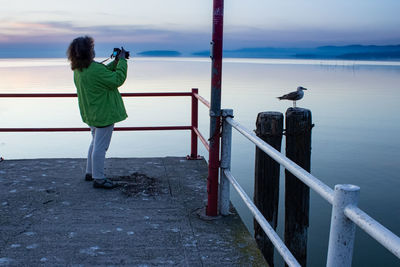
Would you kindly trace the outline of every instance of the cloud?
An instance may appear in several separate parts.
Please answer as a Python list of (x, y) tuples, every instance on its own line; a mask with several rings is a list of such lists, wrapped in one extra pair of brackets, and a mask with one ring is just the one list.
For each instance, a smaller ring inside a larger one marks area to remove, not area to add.
[[(79, 36), (88, 35), (92, 36), (95, 40), (97, 55), (107, 54), (113, 47), (122, 45), (136, 52), (148, 50), (177, 50), (189, 53), (209, 49), (209, 43), (211, 39), (211, 30), (175, 30), (146, 25), (109, 25), (79, 26), (69, 21), (25, 22), (0, 21), (0, 46), (3, 56), (11, 53), (15, 53), (22, 56), (21, 51), (26, 51), (27, 54), (49, 53), (51, 55), (65, 56), (65, 49), (73, 39)], [(301, 29), (271, 29), (252, 27), (233, 27), (227, 26), (224, 30), (224, 49), (237, 49), (247, 47), (314, 47), (323, 45), (372, 44), (400, 44), (400, 33), (388, 30), (376, 32), (372, 29), (339, 31), (339, 30), (315, 28)]]
[[(135, 25), (115, 25), (77, 26), (70, 22), (44, 22), (40, 23), (20, 22), (0, 22), (0, 43), (6, 44), (25, 43), (61, 43), (69, 42), (74, 38), (78, 36), (87, 35), (94, 37), (96, 43), (112, 43), (119, 42), (137, 44), (155, 44), (171, 46), (176, 45), (181, 47), (186, 44), (196, 46), (196, 42), (207, 42), (206, 37), (211, 36), (211, 33), (191, 31), (178, 31), (163, 29), (158, 29), (151, 26)], [(197, 47), (201, 47), (200, 43)]]
[(165, 50), (178, 50), (182, 52), (191, 52), (208, 48), (211, 37), (211, 33), (198, 31), (182, 31), (161, 29), (150, 26), (136, 25), (113, 25), (77, 26), (70, 22), (53, 22), (34, 23), (25, 22), (0, 23), (0, 39), (1, 57), (7, 57), (7, 55), (30, 56), (42, 55), (45, 53), (50, 56), (52, 55), (64, 57), (66, 48), (73, 39), (79, 36), (87, 35), (92, 36), (95, 40), (95, 48), (98, 56), (109, 52), (113, 47), (122, 45), (137, 52), (156, 49)]
[(74, 34), (74, 29), (67, 23), (58, 22), (44, 23), (22, 22), (10, 22), (0, 21), (0, 43), (9, 43), (30, 42), (34, 43), (52, 40), (55, 41), (59, 40), (59, 36), (68, 36)]

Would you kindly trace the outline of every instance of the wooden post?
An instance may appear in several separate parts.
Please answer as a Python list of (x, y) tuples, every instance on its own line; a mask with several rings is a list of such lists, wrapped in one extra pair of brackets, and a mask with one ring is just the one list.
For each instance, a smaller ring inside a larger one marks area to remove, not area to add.
[[(279, 185), (280, 165), (260, 149), (256, 146), (255, 168), (254, 203), (269, 223), (273, 229), (276, 229), (277, 225), (279, 194)], [(283, 114), (279, 112), (262, 112), (258, 114), (256, 124), (256, 135), (269, 144), (277, 150), (281, 152), (281, 145), (283, 129)], [(269, 266), (274, 267), (274, 247), (272, 243), (259, 225), (255, 219), (254, 221), (255, 239)]]
[[(285, 175), (285, 230), (284, 235), (285, 243), (294, 256), (302, 266), (306, 266), (307, 258), (307, 237), (309, 222), (309, 197), (310, 199), (309, 187), (302, 182), (286, 170)], [(286, 112), (286, 156), (310, 173), (311, 143), (312, 118), (310, 110), (299, 108), (289, 108)]]

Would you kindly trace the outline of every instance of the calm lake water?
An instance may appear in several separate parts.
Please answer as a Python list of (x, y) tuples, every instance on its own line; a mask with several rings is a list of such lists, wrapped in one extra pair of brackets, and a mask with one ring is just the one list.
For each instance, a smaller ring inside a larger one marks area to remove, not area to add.
[[(226, 59), (223, 66), (222, 107), (234, 109), (235, 119), (250, 129), (254, 129), (257, 113), (264, 111), (279, 111), (284, 113), (291, 103), (286, 101), (278, 101), (276, 97), (293, 90), (300, 85), (309, 89), (297, 106), (312, 110), (313, 120), (311, 173), (332, 188), (335, 184), (350, 183), (361, 187), (359, 206), (365, 211), (395, 233), (400, 236), (400, 125), (398, 106), (400, 102), (400, 62), (325, 61), (311, 60)], [(120, 89), (121, 92), (155, 92), (188, 91), (197, 87), (204, 98), (210, 99), (210, 60), (195, 58), (135, 58), (129, 61), (128, 79)], [(0, 59), (0, 92), (38, 92), (75, 92), (69, 65), (65, 59)], [(77, 100), (73, 98), (31, 99), (8, 99), (0, 99), (0, 127), (84, 127), (78, 111)], [(0, 155), (7, 159), (85, 157), (90, 138), (88, 132), (78, 133), (0, 133)], [(185, 131), (172, 132), (115, 132), (107, 157), (139, 157), (186, 156), (190, 150), (190, 133)], [(118, 126), (190, 125), (190, 99), (186, 97), (172, 98), (125, 98), (129, 118)], [(331, 206), (315, 193), (311, 192), (308, 266), (325, 266), (327, 252)], [(248, 140), (234, 132), (232, 156), (232, 172), (249, 195), (253, 194), (254, 157), (255, 148)], [(400, 261), (361, 230), (356, 231), (355, 252), (352, 266), (400, 266)], [(252, 217), (236, 194), (232, 193), (233, 202), (251, 232), (252, 230)], [(208, 137), (208, 110), (200, 104), (200, 131)], [(284, 179), (281, 178), (281, 195), (278, 231), (282, 237)], [(208, 158), (207, 153), (199, 141), (200, 154)]]

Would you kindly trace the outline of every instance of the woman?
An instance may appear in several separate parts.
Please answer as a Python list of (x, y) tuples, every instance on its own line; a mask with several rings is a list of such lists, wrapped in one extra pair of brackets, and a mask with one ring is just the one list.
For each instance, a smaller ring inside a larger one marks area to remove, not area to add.
[(92, 187), (110, 189), (117, 187), (115, 183), (105, 177), (104, 170), (105, 155), (111, 140), (114, 124), (127, 118), (126, 112), (123, 101), (118, 89), (125, 81), (127, 74), (127, 61), (125, 58), (126, 51), (122, 48), (121, 52), (114, 61), (107, 65), (102, 64), (94, 61), (95, 54), (94, 49), (94, 40), (90, 37), (87, 36), (74, 39), (69, 46), (67, 52), (68, 58), (71, 63), (71, 68), (74, 73), (74, 82), (77, 89), (79, 107), (82, 120), (91, 127), (92, 140), (89, 147), (85, 179), (87, 181), (94, 181)]

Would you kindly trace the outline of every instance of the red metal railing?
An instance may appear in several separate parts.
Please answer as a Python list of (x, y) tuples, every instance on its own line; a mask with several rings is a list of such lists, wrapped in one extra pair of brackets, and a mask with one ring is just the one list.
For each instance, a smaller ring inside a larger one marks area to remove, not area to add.
[[(199, 159), (197, 137), (209, 152), (209, 145), (206, 139), (202, 135), (198, 129), (198, 101), (202, 102), (206, 106), (210, 108), (209, 102), (200, 96), (197, 88), (193, 88), (191, 92), (176, 92), (154, 93), (120, 93), (124, 97), (168, 97), (189, 96), (192, 98), (191, 117), (191, 125), (187, 126), (161, 126), (139, 127), (115, 127), (114, 131), (143, 131), (166, 130), (191, 130), (191, 153), (186, 157), (189, 159)], [(31, 93), (6, 93), (0, 94), (0, 98), (49, 98), (57, 97), (55, 98), (70, 97), (77, 97), (77, 93), (37, 93), (39, 94)], [(90, 131), (90, 128), (85, 127), (83, 128), (0, 128), (0, 132), (67, 132)]]

